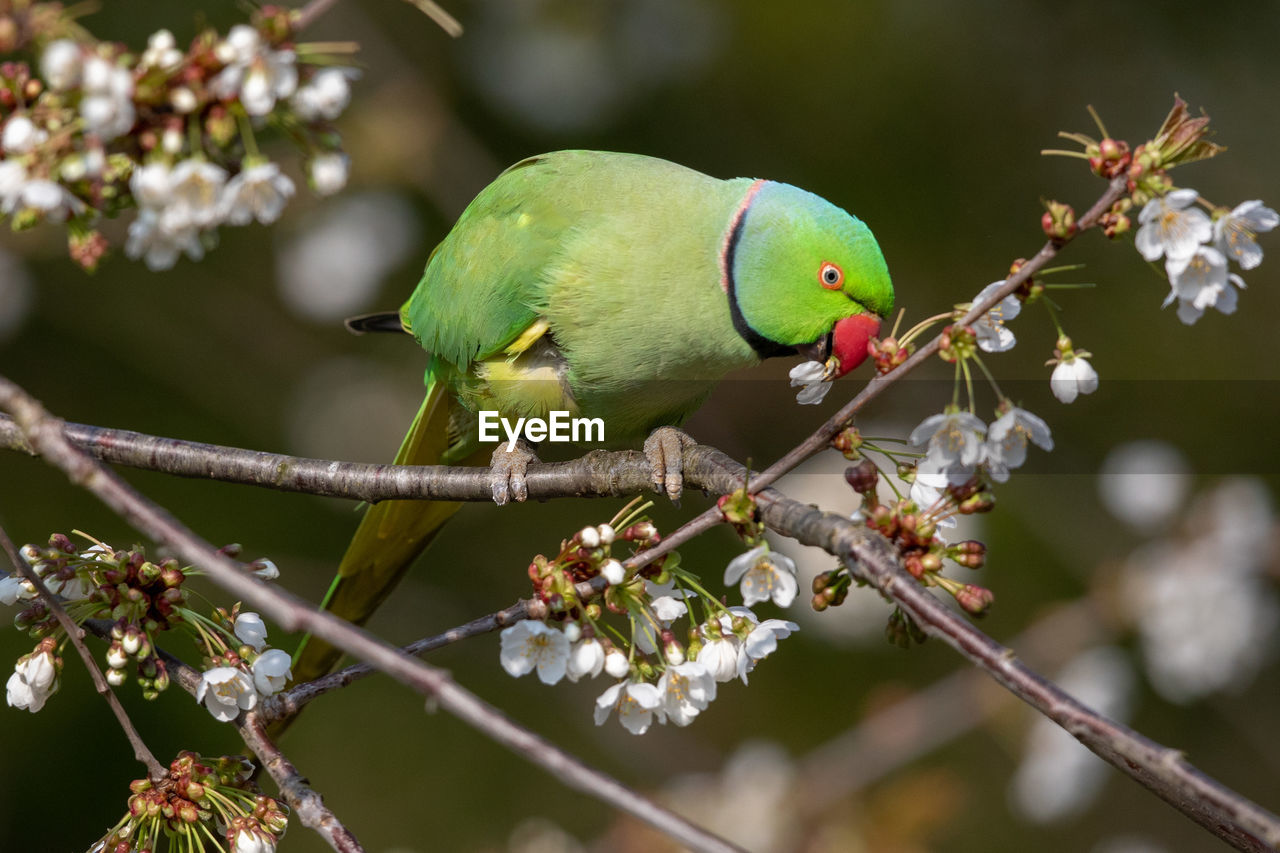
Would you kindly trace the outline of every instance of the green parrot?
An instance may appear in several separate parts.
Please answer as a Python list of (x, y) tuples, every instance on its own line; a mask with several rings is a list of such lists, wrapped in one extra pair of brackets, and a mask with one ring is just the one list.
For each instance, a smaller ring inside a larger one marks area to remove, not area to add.
[[(426, 397), (396, 457), (396, 464), (483, 464), (489, 453), (479, 443), (476, 412), (490, 409), (509, 419), (547, 416), (553, 409), (602, 420), (610, 444), (643, 443), (657, 489), (677, 499), (681, 491), (680, 455), (692, 439), (675, 429), (697, 409), (723, 375), (770, 357), (801, 354), (825, 364), (827, 381), (848, 372), (867, 356), (867, 343), (893, 307), (894, 293), (884, 258), (870, 230), (861, 221), (814, 194), (786, 184), (752, 179), (719, 180), (664, 160), (639, 155), (588, 151), (561, 151), (528, 158), (508, 168), (475, 198), (428, 260), (420, 283), (398, 314), (371, 315), (348, 322), (355, 331), (392, 330), (411, 333), (429, 354)], [(460, 504), (435, 501), (387, 501), (367, 509), (323, 604), (336, 615), (362, 625)], [(504, 440), (489, 460), (494, 501), (524, 500), (526, 467), (537, 458), (523, 440), (510, 449)], [(293, 680), (308, 681), (329, 671), (342, 655), (322, 640), (307, 638), (294, 658)]]

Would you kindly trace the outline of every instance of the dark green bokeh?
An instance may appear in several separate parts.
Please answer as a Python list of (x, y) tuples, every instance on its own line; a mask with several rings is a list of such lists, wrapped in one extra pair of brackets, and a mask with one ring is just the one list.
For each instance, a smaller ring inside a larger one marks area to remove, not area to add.
[[(463, 4), (452, 9), (472, 31), (455, 44), (404, 2), (342, 3), (314, 28), (314, 39), (357, 39), (367, 69), (343, 126), (353, 163), (352, 190), (394, 190), (418, 210), (418, 248), (366, 310), (398, 306), (460, 206), (503, 165), (537, 151), (581, 146), (662, 155), (718, 176), (767, 176), (811, 189), (864, 218), (878, 236), (911, 319), (965, 299), (1040, 245), (1040, 198), (1058, 198), (1084, 210), (1103, 187), (1079, 161), (1039, 157), (1060, 129), (1094, 131), (1084, 105), (1093, 104), (1116, 135), (1135, 143), (1158, 127), (1176, 92), (1211, 113), (1226, 155), (1174, 175), (1216, 202), (1280, 201), (1275, 5), (1017, 4), (987, 2), (709, 2), (647, 42), (619, 20), (671, 19), (673, 3), (531, 4), (545, 15), (599, 40), (630, 38), (630, 69), (613, 68), (617, 91), (574, 124), (531, 123), (494, 96), (479, 71), (515, 43), (493, 39), (496, 2)], [(1068, 408), (1050, 398), (1044, 364), (1055, 336), (1045, 315), (1029, 309), (1017, 323), (1020, 348), (994, 362), (1027, 405), (1051, 422), (1059, 448), (1005, 488), (987, 534), (998, 606), (982, 626), (999, 639), (1014, 635), (1051, 603), (1081, 596), (1095, 567), (1130, 550), (1125, 530), (1098, 510), (1091, 476), (1109, 446), (1138, 437), (1175, 441), (1204, 478), (1254, 472), (1276, 485), (1274, 318), (1280, 315), (1275, 239), (1232, 318), (1212, 312), (1192, 328), (1158, 307), (1168, 287), (1131, 249), (1091, 233), (1063, 258), (1089, 267), (1070, 276), (1100, 288), (1062, 294), (1068, 331), (1095, 355), (1102, 387)], [(412, 397), (424, 358), (404, 342), (355, 338), (290, 314), (276, 292), (272, 228), (226, 229), (208, 260), (159, 275), (117, 256), (88, 278), (66, 261), (53, 228), (4, 238), (4, 247), (29, 259), (37, 304), (18, 335), (0, 344), (0, 369), (69, 420), (288, 453), (298, 386), (311, 366), (340, 355), (373, 361)], [(370, 850), (496, 849), (523, 818), (542, 814), (586, 840), (607, 826), (610, 815), (443, 714), (424, 715), (419, 697), (376, 678), (327, 699), (290, 733), (284, 748)], [(756, 674), (749, 689), (727, 685), (720, 700), (691, 729), (658, 729), (637, 740), (615, 725), (591, 727), (589, 710), (601, 684), (552, 687), (508, 678), (497, 665), (497, 638), (482, 638), (431, 657), (520, 721), (635, 786), (655, 787), (672, 774), (715, 770), (741, 741), (765, 736), (799, 755), (854, 723), (874, 697), (929, 683), (960, 665), (939, 642), (905, 653), (880, 645), (842, 650), (802, 633)], [(82, 850), (122, 813), (128, 780), (141, 774), (79, 664), (69, 659), (62, 690), (38, 716), (1, 708), (0, 850)], [(407, 641), (506, 605), (528, 591), (523, 566), (583, 523), (604, 521), (620, 502), (563, 501), (521, 508), (472, 507), (461, 513), (372, 625), (390, 639)], [(1009, 815), (1005, 791), (1028, 719), (1006, 712), (997, 723), (920, 762), (962, 783), (964, 808), (933, 830), (929, 850), (1083, 850), (1116, 833), (1144, 834), (1179, 852), (1215, 848), (1209, 836), (1114, 772), (1097, 806), (1067, 826), (1033, 827)], [(126, 471), (129, 480), (214, 543), (243, 542), (249, 555), (275, 558), (290, 589), (318, 599), (357, 517), (318, 499)], [(1269, 724), (1280, 711), (1274, 666), (1245, 693), (1177, 708), (1142, 687), (1135, 725), (1265, 806), (1280, 803), (1280, 759)], [(838, 392), (818, 411), (795, 408), (778, 363), (717, 394), (688, 427), (697, 438), (762, 464), (775, 458), (836, 407)], [(135, 537), (121, 521), (39, 462), (0, 453), (0, 520), (22, 542), (78, 527), (119, 545)], [(120, 692), (156, 753), (234, 751), (237, 739), (178, 690), (145, 704), (131, 687)], [(238, 19), (237, 6), (145, 1), (87, 18), (94, 33), (138, 46), (163, 25), (185, 42), (203, 19), (224, 29)], [(877, 405), (876, 416), (912, 424), (948, 399), (947, 384), (917, 383)], [(735, 546), (720, 530), (683, 550), (686, 565), (714, 580)], [(387, 444), (368, 459), (390, 458), (403, 422), (399, 411), (362, 413)], [(696, 497), (656, 513), (665, 531), (705, 505)], [(302, 190), (277, 230), (292, 231), (317, 202)], [(10, 629), (0, 633), (0, 662), (21, 655), (30, 644)], [(284, 849), (325, 850), (316, 836), (295, 825)], [(665, 44), (696, 35), (678, 66)]]

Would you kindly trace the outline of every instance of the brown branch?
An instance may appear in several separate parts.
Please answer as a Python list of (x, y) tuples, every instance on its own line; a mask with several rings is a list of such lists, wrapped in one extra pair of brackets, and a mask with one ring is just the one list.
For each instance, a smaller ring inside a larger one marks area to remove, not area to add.
[(93, 655), (84, 643), (84, 630), (74, 622), (64, 608), (58, 596), (52, 593), (35, 570), (24, 561), (4, 528), (0, 524), (0, 549), (6, 553), (16, 572), (31, 582), (40, 598), (53, 614), (82, 660), (91, 677), (96, 691), (107, 703), (133, 749), (135, 758), (147, 768), (147, 776), (154, 781), (159, 781), (167, 775), (167, 769), (162, 766), (148, 748), (101, 671)]
[(283, 591), (263, 583), (194, 534), (180, 522), (67, 441), (62, 434), (62, 424), (14, 383), (0, 376), (0, 407), (11, 413), (33, 449), (145, 535), (171, 549), (180, 558), (204, 571), (215, 584), (266, 614), (287, 631), (307, 631), (375, 667), (431, 699), (433, 705), (447, 711), (522, 757), (543, 767), (563, 783), (632, 815), (694, 850), (730, 851), (739, 849), (655, 803), (509, 720), (503, 713), (455, 683), (447, 672), (423, 663), (364, 631)]
[[(433, 0), (405, 0), (429, 17), (449, 35), (456, 38), (462, 35), (463, 28), (460, 22)], [(292, 29), (295, 33), (306, 29), (331, 8), (337, 4), (338, 0), (311, 0), (307, 4), (293, 13)]]
[[(1087, 707), (1018, 660), (1015, 654), (945, 607), (902, 568), (896, 552), (885, 539), (864, 526), (789, 498), (770, 488), (756, 495), (765, 523), (775, 531), (840, 557), (853, 575), (880, 590), (909, 614), (926, 634), (941, 639), (1015, 695), (1075, 736), (1081, 743), (1209, 831), (1241, 851), (1268, 851), (1280, 846), (1280, 818), (1190, 765), (1179, 751), (1161, 745)], [(718, 491), (734, 489), (746, 470), (721, 453), (718, 459), (707, 453), (699, 458), (700, 467), (685, 473), (688, 478)]]
[[(364, 848), (331, 810), (325, 806), (321, 797), (268, 737), (263, 729), (260, 717), (255, 711), (240, 716), (236, 722), (237, 729), (246, 745), (257, 757), (261, 765), (275, 781), (282, 797), (298, 817), (302, 824), (316, 832), (338, 853), (363, 853)], [(165, 661), (173, 682), (194, 697), (202, 680), (201, 672), (164, 650), (157, 647), (156, 652)], [(109, 630), (109, 623), (103, 623), (103, 631)]]

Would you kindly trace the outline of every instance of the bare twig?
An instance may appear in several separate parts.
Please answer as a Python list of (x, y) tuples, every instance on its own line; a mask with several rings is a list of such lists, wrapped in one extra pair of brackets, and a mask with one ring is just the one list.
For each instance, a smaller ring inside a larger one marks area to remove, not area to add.
[(52, 593), (32, 567), (23, 560), (4, 528), (0, 524), (0, 547), (7, 555), (15, 570), (32, 584), (40, 598), (53, 614), (82, 660), (92, 679), (96, 690), (107, 703), (133, 749), (135, 758), (146, 767), (148, 777), (154, 781), (159, 781), (167, 775), (167, 769), (162, 766), (148, 748), (101, 671), (93, 655), (84, 643), (84, 630), (72, 620), (62, 605), (58, 596)]
[[(1161, 745), (1087, 707), (1019, 661), (1015, 654), (945, 607), (902, 568), (896, 553), (887, 541), (864, 526), (789, 498), (771, 488), (756, 495), (765, 523), (775, 531), (840, 557), (854, 576), (877, 588), (907, 612), (926, 633), (941, 639), (1015, 695), (1051, 719), (1095, 753), (1149, 789), (1215, 835), (1242, 851), (1268, 851), (1280, 846), (1280, 818), (1188, 764), (1179, 751)], [(686, 471), (686, 477), (714, 490), (731, 490), (745, 474), (745, 469), (722, 454), (705, 453), (695, 458), (699, 465)]]
[(304, 630), (365, 661), (417, 691), (431, 697), (433, 705), (447, 711), (524, 758), (543, 767), (563, 783), (626, 812), (695, 850), (728, 851), (739, 849), (655, 803), (509, 720), (498, 710), (455, 683), (447, 673), (407, 655), (369, 633), (253, 577), (167, 513), (64, 439), (60, 422), (12, 382), (0, 376), (0, 406), (14, 416), (31, 447), (145, 535), (170, 548), (185, 561), (202, 569), (218, 586), (267, 614), (287, 631)]
[[(449, 35), (456, 38), (462, 35), (463, 28), (460, 22), (433, 0), (405, 0), (429, 17)], [(312, 0), (295, 12), (293, 18), (293, 32), (299, 32), (307, 28), (336, 4), (339, 0)]]

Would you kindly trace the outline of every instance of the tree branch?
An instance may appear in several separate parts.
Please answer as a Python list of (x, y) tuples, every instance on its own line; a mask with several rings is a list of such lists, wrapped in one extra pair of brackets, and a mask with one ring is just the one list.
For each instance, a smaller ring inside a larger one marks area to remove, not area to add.
[(31, 582), (40, 598), (53, 614), (82, 660), (92, 679), (96, 691), (107, 703), (133, 749), (135, 758), (146, 767), (148, 777), (153, 781), (158, 781), (167, 775), (167, 769), (161, 765), (147, 746), (100, 670), (93, 655), (84, 643), (84, 630), (73, 621), (62, 605), (58, 596), (52, 593), (34, 569), (24, 561), (4, 528), (0, 524), (0, 549), (6, 553), (16, 572)]
[(11, 381), (0, 376), (0, 407), (11, 413), (33, 449), (145, 535), (166, 546), (185, 561), (203, 570), (215, 584), (270, 616), (286, 631), (308, 631), (375, 667), (431, 699), (434, 705), (452, 714), (514, 752), (543, 767), (563, 783), (626, 812), (693, 849), (720, 853), (739, 849), (637, 793), (612, 778), (592, 768), (521, 726), (453, 681), (449, 674), (407, 655), (364, 630), (262, 582), (208, 544), (174, 518), (64, 439), (61, 423)]

